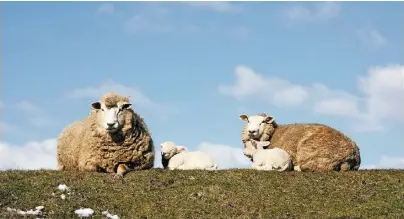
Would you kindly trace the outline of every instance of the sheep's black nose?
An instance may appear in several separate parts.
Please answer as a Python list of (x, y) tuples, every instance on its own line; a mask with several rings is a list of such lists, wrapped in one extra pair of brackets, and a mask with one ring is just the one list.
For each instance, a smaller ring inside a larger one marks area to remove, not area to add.
[(115, 123), (107, 123), (107, 125), (111, 127), (115, 125)]
[(255, 134), (255, 130), (249, 130), (249, 133), (253, 134), (254, 132)]

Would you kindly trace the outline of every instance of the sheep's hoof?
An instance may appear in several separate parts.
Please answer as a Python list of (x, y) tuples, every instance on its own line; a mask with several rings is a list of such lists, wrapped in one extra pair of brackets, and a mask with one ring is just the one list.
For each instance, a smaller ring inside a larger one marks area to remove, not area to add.
[(115, 176), (113, 178), (117, 180), (122, 179), (123, 179), (123, 174), (121, 173), (117, 173), (113, 175)]

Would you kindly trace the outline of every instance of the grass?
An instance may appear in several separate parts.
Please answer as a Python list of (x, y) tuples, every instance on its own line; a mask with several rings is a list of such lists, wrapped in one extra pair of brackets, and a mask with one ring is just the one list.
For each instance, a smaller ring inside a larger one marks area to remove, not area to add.
[[(107, 218), (100, 213), (107, 209), (112, 215), (117, 214), (121, 219), (134, 218), (152, 219), (187, 218), (301, 218), (404, 218), (404, 171), (394, 170), (365, 170), (344, 173), (260, 172), (246, 169), (232, 170), (222, 170), (214, 172), (193, 170), (194, 171), (168, 171), (159, 169), (128, 173), (123, 180), (114, 180), (110, 174), (49, 171), (6, 171), (0, 172), (0, 218), (24, 218), (6, 211), (7, 207), (29, 210), (41, 205), (45, 206), (45, 218), (61, 219), (66, 218), (79, 218), (73, 211), (81, 207), (90, 208), (96, 212), (92, 218)], [(71, 195), (67, 195), (65, 200), (60, 199), (60, 195), (52, 196), (53, 192), (57, 193), (58, 184), (65, 184), (71, 188)], [(26, 218), (35, 218), (34, 215)]]

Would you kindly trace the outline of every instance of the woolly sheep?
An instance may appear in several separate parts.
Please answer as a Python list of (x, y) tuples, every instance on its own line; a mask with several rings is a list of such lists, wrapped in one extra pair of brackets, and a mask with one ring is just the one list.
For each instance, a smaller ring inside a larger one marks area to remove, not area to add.
[(258, 141), (251, 139), (248, 141), (246, 141), (246, 147), (251, 149), (253, 163), (249, 169), (264, 170), (270, 171), (272, 170), (283, 171), (287, 171), (292, 170), (293, 166), (292, 161), (289, 154), (284, 150), (277, 147), (269, 149), (264, 149), (264, 147), (268, 147), (271, 143), (268, 141)]
[(261, 141), (270, 141), (272, 145), (276, 145), (286, 151), (290, 156), (293, 162), (295, 170), (313, 172), (342, 171), (354, 171), (359, 169), (361, 161), (359, 149), (355, 142), (341, 132), (335, 129), (325, 125), (316, 123), (300, 124), (290, 124), (278, 125), (275, 121), (273, 116), (263, 113), (250, 116), (243, 114), (238, 117), (243, 121), (248, 123), (242, 127), (241, 138), (243, 144), (250, 139)]
[(171, 170), (177, 169), (184, 170), (196, 169), (215, 170), (217, 169), (217, 164), (210, 155), (204, 152), (198, 151), (189, 152), (185, 146), (178, 146), (174, 143), (170, 141), (167, 141), (160, 144), (161, 149), (162, 161), (163, 168)]
[(153, 141), (150, 133), (143, 119), (131, 108), (131, 104), (128, 97), (121, 96), (116, 93), (107, 93), (98, 101), (92, 103), (92, 109), (87, 118), (75, 122), (65, 128), (59, 136), (57, 146), (57, 155), (58, 169), (65, 171), (75, 170), (75, 171), (98, 172), (106, 172), (111, 173), (116, 171), (119, 172), (114, 176), (123, 176), (122, 172), (117, 170), (117, 165), (122, 164), (127, 165), (126, 169), (137, 170), (149, 169), (153, 167), (155, 154)]

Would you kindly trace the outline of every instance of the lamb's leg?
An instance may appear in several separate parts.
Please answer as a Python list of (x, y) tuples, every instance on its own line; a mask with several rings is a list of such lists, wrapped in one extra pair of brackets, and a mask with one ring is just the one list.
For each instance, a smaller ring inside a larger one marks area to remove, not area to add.
[(277, 171), (282, 172), (288, 170), (290, 170), (290, 163), (285, 164), (282, 168), (281, 166), (278, 170), (277, 168)]
[(248, 168), (251, 169), (257, 169), (258, 167), (259, 166), (255, 163), (254, 163)]

